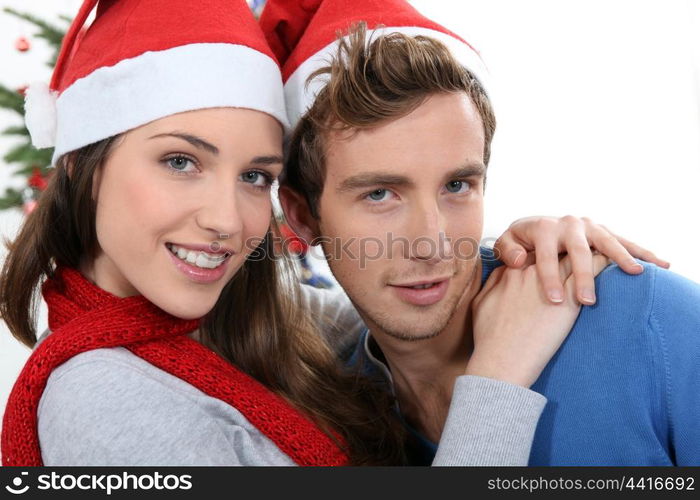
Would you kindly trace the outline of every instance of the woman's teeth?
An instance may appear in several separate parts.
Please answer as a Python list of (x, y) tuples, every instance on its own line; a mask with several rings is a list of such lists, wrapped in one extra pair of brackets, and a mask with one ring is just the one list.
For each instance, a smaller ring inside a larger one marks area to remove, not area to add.
[(167, 244), (168, 249), (176, 256), (182, 260), (187, 262), (192, 265), (202, 268), (214, 269), (222, 264), (230, 254), (211, 254), (201, 251), (194, 251), (179, 247), (173, 244)]

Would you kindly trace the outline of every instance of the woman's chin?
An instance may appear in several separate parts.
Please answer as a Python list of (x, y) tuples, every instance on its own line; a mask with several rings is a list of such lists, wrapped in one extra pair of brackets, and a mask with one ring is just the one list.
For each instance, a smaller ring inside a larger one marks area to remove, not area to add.
[(151, 300), (151, 302), (167, 313), (178, 318), (185, 320), (190, 320), (202, 318), (214, 308), (216, 300), (208, 301), (204, 301), (200, 298), (196, 300), (194, 299), (187, 301), (173, 301), (171, 297), (169, 300)]

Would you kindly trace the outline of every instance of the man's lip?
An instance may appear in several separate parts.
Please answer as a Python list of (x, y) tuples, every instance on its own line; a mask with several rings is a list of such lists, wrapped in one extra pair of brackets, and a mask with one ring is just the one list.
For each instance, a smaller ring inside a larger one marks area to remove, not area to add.
[[(223, 246), (215, 242), (213, 243), (207, 245), (197, 244), (184, 244), (172, 242), (167, 242), (167, 244), (174, 245), (181, 248), (194, 251), (200, 251), (205, 252), (211, 254), (227, 254), (233, 255), (236, 253), (231, 248)], [(212, 249), (212, 245), (214, 245), (214, 243), (218, 246), (217, 250)]]
[[(411, 305), (421, 307), (431, 306), (441, 301), (445, 296), (450, 285), (450, 279), (444, 279), (440, 281), (427, 281), (415, 282), (416, 285), (405, 286), (403, 285), (399, 286), (391, 285), (392, 291), (400, 300)], [(414, 288), (419, 284), (432, 285), (425, 288)]]
[(435, 284), (440, 283), (447, 280), (451, 278), (451, 276), (445, 276), (447, 277), (442, 277), (428, 280), (424, 280), (412, 282), (401, 284), (389, 283), (389, 286), (400, 287), (412, 287), (431, 284)]

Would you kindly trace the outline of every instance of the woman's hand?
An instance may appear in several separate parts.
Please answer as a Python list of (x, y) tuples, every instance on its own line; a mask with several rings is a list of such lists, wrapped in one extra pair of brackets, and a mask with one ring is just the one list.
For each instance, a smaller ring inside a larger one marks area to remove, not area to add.
[[(564, 282), (564, 297), (561, 304), (553, 304), (543, 295), (537, 267), (531, 264), (521, 269), (502, 266), (493, 271), (485, 285), (472, 302), (472, 318), (474, 349), (467, 366), (465, 374), (501, 380), (530, 388), (569, 333), (580, 311), (581, 305), (576, 298), (571, 256), (566, 256), (558, 263), (557, 278)], [(610, 263), (603, 255), (593, 255), (593, 274), (597, 275)]]
[(534, 251), (537, 269), (542, 285), (542, 289), (550, 302), (560, 303), (564, 293), (562, 282), (557, 267), (559, 263), (559, 254), (565, 252), (570, 256), (578, 301), (588, 305), (595, 303), (595, 290), (592, 269), (592, 248), (609, 258), (628, 274), (640, 274), (644, 269), (634, 258), (638, 258), (665, 268), (670, 267), (669, 263), (656, 257), (653, 253), (611, 232), (603, 226), (596, 224), (584, 217), (565, 216), (560, 218), (552, 217), (530, 217), (517, 220), (509, 228), (497, 241), (494, 247), (497, 258), (505, 263), (508, 267), (519, 268), (525, 265), (527, 254)]

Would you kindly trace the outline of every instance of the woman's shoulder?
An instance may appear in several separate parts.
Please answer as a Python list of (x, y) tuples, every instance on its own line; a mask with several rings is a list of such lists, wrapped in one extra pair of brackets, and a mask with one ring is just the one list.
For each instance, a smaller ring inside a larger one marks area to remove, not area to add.
[(116, 390), (122, 387), (129, 388), (133, 395), (140, 391), (134, 390), (140, 387), (145, 390), (157, 387), (161, 391), (172, 391), (185, 396), (197, 397), (201, 392), (189, 384), (147, 362), (124, 348), (120, 347), (95, 349), (76, 355), (55, 369), (48, 380), (44, 394), (67, 390), (70, 394), (74, 391), (88, 390), (92, 388), (109, 387)]
[(40, 439), (44, 464), (51, 465), (232, 465), (243, 463), (277, 463), (281, 465), (288, 459), (235, 408), (220, 400), (211, 397), (184, 381), (154, 366), (122, 347), (93, 350), (77, 355), (53, 371), (43, 393), (38, 411)]

